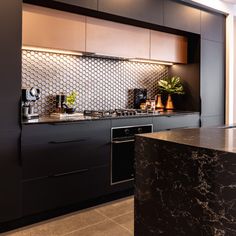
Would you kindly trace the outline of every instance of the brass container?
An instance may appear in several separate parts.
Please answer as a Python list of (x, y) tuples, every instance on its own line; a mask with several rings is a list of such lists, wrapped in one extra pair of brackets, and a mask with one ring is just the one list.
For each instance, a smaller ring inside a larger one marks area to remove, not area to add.
[(156, 108), (157, 110), (162, 109), (164, 109), (164, 106), (162, 102), (161, 94), (159, 94), (157, 95), (155, 101), (156, 99)]
[(173, 110), (174, 108), (173, 101), (172, 103), (172, 98), (170, 94), (168, 94), (168, 97), (165, 109), (168, 110)]

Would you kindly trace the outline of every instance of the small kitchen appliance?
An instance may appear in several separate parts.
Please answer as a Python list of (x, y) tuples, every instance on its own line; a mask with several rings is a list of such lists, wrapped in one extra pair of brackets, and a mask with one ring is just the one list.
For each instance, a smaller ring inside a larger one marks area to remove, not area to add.
[(147, 97), (147, 89), (140, 89), (136, 88), (135, 90), (134, 88), (134, 105), (133, 103), (134, 109), (140, 109), (140, 105), (143, 103), (146, 103)]
[(38, 114), (34, 112), (34, 102), (35, 102), (40, 98), (41, 94), (39, 89), (33, 87), (29, 89), (22, 89), (22, 110), (23, 118), (30, 119), (34, 119), (39, 117), (39, 115)]
[(59, 94), (57, 95), (56, 96), (56, 112), (59, 113), (64, 113), (65, 111), (66, 105), (65, 107), (66, 99), (66, 95), (64, 94)]

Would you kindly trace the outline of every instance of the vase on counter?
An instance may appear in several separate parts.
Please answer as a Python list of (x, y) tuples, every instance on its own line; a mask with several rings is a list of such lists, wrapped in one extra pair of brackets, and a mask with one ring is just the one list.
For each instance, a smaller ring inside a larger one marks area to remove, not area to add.
[(156, 102), (156, 108), (157, 110), (164, 109), (164, 106), (162, 102), (161, 94), (157, 94), (159, 95), (156, 95), (156, 100), (155, 98)]
[(168, 94), (168, 97), (165, 109), (168, 110), (173, 110), (174, 108), (174, 106), (172, 100), (171, 94)]

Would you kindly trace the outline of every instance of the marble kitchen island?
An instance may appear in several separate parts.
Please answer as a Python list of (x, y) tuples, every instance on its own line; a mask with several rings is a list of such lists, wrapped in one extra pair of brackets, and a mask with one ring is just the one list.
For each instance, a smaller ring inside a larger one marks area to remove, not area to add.
[(135, 190), (135, 236), (163, 235), (170, 236), (186, 235), (189, 236), (230, 236), (236, 235), (236, 128), (200, 128), (198, 129), (185, 129), (138, 135), (136, 137), (135, 152), (136, 158), (135, 169), (136, 167)]

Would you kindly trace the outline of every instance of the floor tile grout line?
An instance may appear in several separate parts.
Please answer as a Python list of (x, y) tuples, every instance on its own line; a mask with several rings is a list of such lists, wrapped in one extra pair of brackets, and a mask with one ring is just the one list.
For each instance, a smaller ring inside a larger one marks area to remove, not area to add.
[(99, 211), (99, 209), (95, 209), (95, 211), (103, 216), (104, 216), (109, 219), (119, 218), (117, 217), (123, 216), (130, 213), (135, 212), (132, 210), (133, 211), (129, 211), (125, 213), (123, 213), (113, 217), (110, 217)]
[(113, 217), (110, 217), (108, 218), (115, 219), (122, 216), (132, 213), (134, 213), (134, 211), (130, 211), (128, 212), (127, 212), (123, 214), (118, 215)]
[(118, 225), (129, 232), (132, 236), (133, 234), (133, 232), (129, 230), (129, 229), (115, 221), (111, 218), (109, 220)]
[(76, 230), (74, 230), (65, 234), (60, 235), (62, 236), (65, 236), (78, 231), (86, 229), (92, 226), (95, 226), (101, 223), (103, 223), (109, 220), (107, 219), (105, 219), (96, 223), (92, 224), (79, 228)]
[[(133, 234), (134, 233), (122, 225), (118, 223), (111, 218), (107, 216), (100, 212), (98, 212), (112, 222), (118, 225), (130, 233), (131, 233), (132, 236)], [(125, 215), (123, 214), (119, 216)]]

